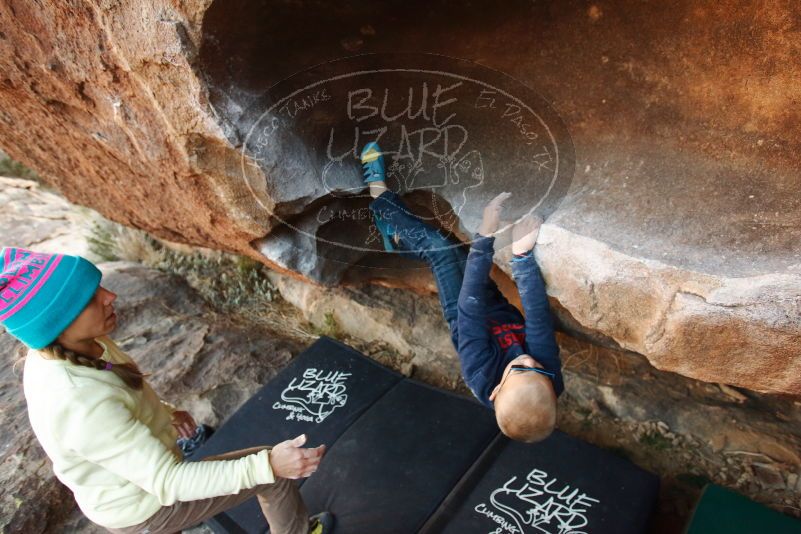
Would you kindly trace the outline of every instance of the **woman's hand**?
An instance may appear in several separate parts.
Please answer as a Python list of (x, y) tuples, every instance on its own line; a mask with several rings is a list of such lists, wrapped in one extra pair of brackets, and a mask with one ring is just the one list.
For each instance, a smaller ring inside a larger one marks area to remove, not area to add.
[(302, 448), (307, 439), (304, 434), (293, 439), (282, 442), (274, 446), (269, 454), (270, 462), (274, 476), (289, 479), (295, 479), (307, 477), (314, 473), (317, 469), (325, 451), (325, 444), (313, 449)]
[(172, 414), (172, 424), (176, 429), (180, 437), (185, 438), (191, 438), (194, 436), (197, 425), (192, 417), (188, 412), (175, 410)]
[(489, 202), (484, 209), (482, 221), (478, 230), (478, 233), (483, 236), (492, 236), (498, 229), (500, 218), (500, 213), (502, 208), (503, 202), (511, 196), (511, 192), (503, 192), (498, 195)]
[(543, 220), (539, 217), (529, 213), (514, 225), (512, 232), (512, 241), (513, 239), (512, 250), (513, 254), (523, 254), (533, 249), (535, 245), (539, 232)]

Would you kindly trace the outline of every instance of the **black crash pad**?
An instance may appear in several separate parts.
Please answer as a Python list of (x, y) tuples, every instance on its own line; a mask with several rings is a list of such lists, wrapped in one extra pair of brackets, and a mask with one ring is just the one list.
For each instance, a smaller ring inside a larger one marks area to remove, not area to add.
[(475, 401), (405, 379), (379, 400), (333, 444), (318, 472), (300, 489), (311, 513), (327, 510), (333, 510), (337, 519), (336, 534), (395, 534), (416, 532), (474, 463), (498, 433), (493, 413)]
[[(233, 414), (196, 453), (194, 460), (239, 449), (263, 445), (273, 445), (306, 433), (308, 447), (323, 444), (329, 446), (378, 399), (400, 381), (402, 376), (376, 363), (352, 348), (324, 335), (299, 355), (283, 370)], [(255, 498), (207, 522), (217, 532), (260, 534), (267, 530), (266, 523)]]
[(524, 444), (499, 436), (472, 470), (452, 493), (422, 531), (452, 534), (499, 532), (504, 533), (604, 533), (615, 534), (640, 533), (645, 531), (659, 488), (658, 477), (613, 454), (573, 438), (556, 430), (548, 439), (536, 444)]
[[(306, 432), (311, 447), (323, 442), (329, 447), (318, 471), (300, 486), (310, 513), (329, 510), (337, 516), (336, 534), (490, 533), (643, 533), (659, 488), (657, 478), (615, 455), (557, 432), (540, 444), (529, 445), (513, 442), (500, 435), (492, 412), (474, 400), (402, 378), (335, 340), (323, 336), (234, 414), (200, 450), (203, 456), (259, 445), (274, 444)], [(267, 525), (254, 498), (242, 506), (219, 515), (207, 523), (217, 532), (264, 534)]]

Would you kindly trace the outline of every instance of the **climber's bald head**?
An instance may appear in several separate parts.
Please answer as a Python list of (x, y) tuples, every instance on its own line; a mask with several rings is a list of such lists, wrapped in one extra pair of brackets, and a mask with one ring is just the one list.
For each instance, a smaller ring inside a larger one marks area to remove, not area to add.
[(505, 370), (500, 383), (496, 387), (490, 398), (494, 403), (498, 425), (502, 432), (513, 440), (531, 443), (543, 440), (551, 434), (556, 424), (557, 399), (551, 381), (547, 376), (534, 372), (512, 372), (511, 365), (520, 365), (528, 367), (542, 367), (535, 359), (528, 355), (523, 355), (510, 362)]

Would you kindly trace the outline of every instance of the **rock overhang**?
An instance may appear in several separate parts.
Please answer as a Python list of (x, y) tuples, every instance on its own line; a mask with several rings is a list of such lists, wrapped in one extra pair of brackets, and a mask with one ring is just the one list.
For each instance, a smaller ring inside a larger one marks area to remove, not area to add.
[[(299, 150), (267, 168), (241, 164), (247, 114), (262, 105), (263, 90), (307, 67), (338, 58), (367, 53), (420, 52), (462, 58), (505, 73), (543, 96), (564, 122), (575, 147), (575, 170), (570, 189), (549, 215), (537, 253), (551, 295), (578, 324), (648, 357), (655, 366), (698, 378), (772, 392), (796, 393), (801, 285), (799, 165), (798, 67), (799, 43), (787, 22), (798, 19), (798, 7), (784, 1), (762, 10), (729, 2), (700, 7), (688, 1), (666, 7), (653, 5), (513, 2), (501, 10), (489, 3), (459, 6), (446, 2), (413, 4), (392, 2), (366, 9), (358, 3), (206, 1), (96, 7), (72, 12), (58, 3), (46, 3), (38, 10), (3, 11), (5, 53), (1, 137), (8, 152), (33, 166), (75, 201), (92, 206), (112, 218), (174, 240), (245, 253), (292, 274), (324, 283), (363, 283), (371, 279), (429, 289), (426, 277), (398, 275), (370, 251), (352, 251), (340, 258), (316, 240), (352, 228), (336, 218), (319, 224), (308, 208), (353, 202), (306, 181), (309, 151)], [(481, 215), (470, 207), (449, 222), (455, 234), (466, 240)], [(455, 204), (448, 194), (410, 200), (424, 213)], [(71, 16), (81, 29), (59, 40), (55, 21)], [(282, 220), (307, 228), (305, 242), (282, 228)], [(499, 184), (513, 189), (517, 182), (508, 175)], [(501, 250), (495, 260), (503, 270), (506, 251)]]

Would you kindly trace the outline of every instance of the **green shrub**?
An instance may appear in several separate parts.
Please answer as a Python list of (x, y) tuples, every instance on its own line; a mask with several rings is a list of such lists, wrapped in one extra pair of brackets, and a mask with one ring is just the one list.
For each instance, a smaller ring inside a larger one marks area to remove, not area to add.
[(0, 176), (23, 178), (39, 181), (40, 179), (38, 175), (32, 170), (8, 156), (4, 152), (0, 151)]

